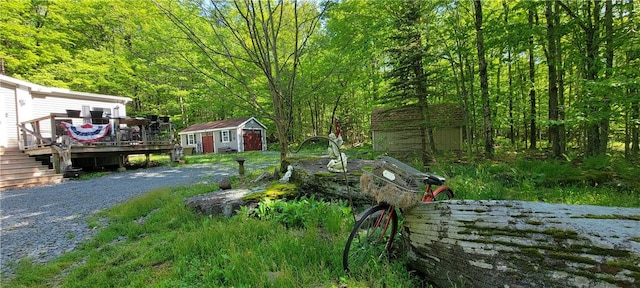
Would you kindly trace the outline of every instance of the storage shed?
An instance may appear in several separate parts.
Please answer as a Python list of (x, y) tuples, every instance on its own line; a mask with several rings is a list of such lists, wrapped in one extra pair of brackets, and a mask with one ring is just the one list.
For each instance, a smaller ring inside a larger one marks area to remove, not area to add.
[(190, 126), (178, 133), (180, 137), (180, 142), (187, 155), (189, 152), (198, 153), (221, 153), (251, 151), (265, 151), (267, 148), (266, 126), (253, 117), (245, 117), (241, 118), (222, 120), (195, 124)]
[[(419, 151), (421, 144), (420, 122), (422, 118), (420, 114), (420, 107), (416, 105), (410, 105), (395, 108), (375, 109), (372, 113), (371, 122), (373, 150), (395, 153), (402, 153)], [(432, 128), (436, 150), (463, 150), (463, 110), (457, 103), (440, 103), (430, 105), (426, 117), (428, 127)]]

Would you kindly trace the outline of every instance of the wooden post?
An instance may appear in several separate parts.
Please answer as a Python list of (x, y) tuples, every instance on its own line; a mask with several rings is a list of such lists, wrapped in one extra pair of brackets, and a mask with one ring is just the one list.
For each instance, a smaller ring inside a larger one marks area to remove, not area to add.
[(118, 172), (122, 172), (126, 171), (126, 168), (124, 164), (124, 159), (125, 155), (119, 154), (121, 155), (118, 155), (119, 166), (117, 170)]
[[(118, 118), (112, 118), (115, 132), (115, 138), (116, 136), (115, 142), (114, 140), (116, 146), (120, 146), (122, 144), (121, 142), (121, 138), (120, 119)], [(120, 163), (122, 163), (122, 159), (120, 161)], [(122, 167), (123, 167), (123, 165), (119, 165)], [(119, 157), (122, 158), (122, 155)]]
[[(56, 131), (56, 120), (55, 122), (56, 117), (54, 113), (51, 113), (50, 116), (51, 135), (51, 144), (53, 144), (57, 142), (56, 136), (57, 138)], [(45, 142), (44, 144), (46, 144)]]
[(60, 155), (56, 152), (54, 151), (51, 156), (52, 160), (53, 168), (56, 173), (59, 174), (65, 172), (61, 169), (60, 160)]

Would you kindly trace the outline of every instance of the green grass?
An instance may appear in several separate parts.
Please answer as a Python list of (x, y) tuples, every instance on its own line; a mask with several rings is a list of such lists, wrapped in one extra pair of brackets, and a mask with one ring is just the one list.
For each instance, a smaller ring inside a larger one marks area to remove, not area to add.
[[(167, 154), (151, 154), (149, 157), (149, 161), (150, 161), (149, 165), (152, 166), (168, 165), (172, 164), (170, 158)], [(130, 165), (137, 166), (142, 166), (146, 164), (146, 156), (144, 155), (130, 155), (128, 158)]]
[(640, 179), (632, 175), (640, 175), (640, 168), (620, 159), (613, 159), (609, 157), (589, 158), (572, 162), (544, 159), (526, 159), (526, 156), (513, 159), (504, 158), (496, 161), (478, 161), (474, 163), (464, 163), (442, 162), (433, 168), (434, 172), (439, 173), (447, 177), (447, 185), (451, 186), (456, 193), (456, 198), (467, 199), (483, 199), (506, 200), (539, 201), (554, 203), (626, 207), (640, 207)]
[(287, 203), (280, 201), (267, 202), (254, 214), (245, 209), (238, 215), (228, 219), (198, 215), (184, 206), (182, 198), (210, 191), (210, 187), (194, 186), (159, 189), (100, 213), (110, 221), (95, 237), (78, 249), (44, 265), (23, 261), (18, 265), (17, 276), (12, 281), (3, 283), (3, 287), (220, 287), (347, 287), (414, 287), (418, 280), (408, 274), (400, 261), (383, 261), (372, 267), (371, 275), (358, 275), (348, 276), (342, 271), (341, 254), (352, 220), (349, 208), (343, 203), (328, 203), (309, 198)]
[(257, 151), (250, 151), (248, 152), (237, 153), (217, 154), (211, 153), (207, 154), (185, 155), (184, 157), (186, 164), (221, 164), (238, 165), (235, 159), (238, 158), (243, 158), (248, 161), (244, 163), (261, 164), (279, 163), (279, 152), (275, 151), (267, 151), (263, 152)]
[[(87, 224), (101, 231), (80, 247), (46, 264), (38, 264), (26, 259), (16, 264), (16, 276), (8, 281), (4, 276), (1, 287), (271, 287), (419, 287), (425, 283), (407, 271), (404, 258), (377, 262), (362, 275), (347, 275), (342, 271), (341, 253), (353, 220), (348, 206), (343, 202), (324, 202), (312, 197), (288, 201), (274, 199), (261, 201), (256, 210), (241, 209), (239, 215), (228, 219), (198, 215), (184, 206), (183, 198), (213, 191), (212, 186), (197, 186), (165, 188), (153, 191), (90, 217)], [(458, 199), (486, 199), (536, 201), (558, 203), (634, 207), (640, 207), (639, 167), (612, 157), (590, 158), (572, 162), (525, 157), (504, 157), (491, 161), (438, 160), (438, 164), (431, 167), (431, 171), (447, 177), (447, 184), (455, 190)], [(186, 163), (221, 163), (235, 165), (235, 157), (242, 157), (253, 163), (273, 164), (278, 162), (279, 152), (263, 153), (186, 155)], [(235, 186), (246, 185), (263, 171), (252, 171), (244, 177), (232, 177)], [(366, 155), (373, 158), (375, 153), (348, 148), (348, 155)], [(268, 186), (273, 190), (292, 190), (291, 184)], [(322, 153), (319, 145), (308, 151)], [(264, 197), (280, 192), (272, 191)]]

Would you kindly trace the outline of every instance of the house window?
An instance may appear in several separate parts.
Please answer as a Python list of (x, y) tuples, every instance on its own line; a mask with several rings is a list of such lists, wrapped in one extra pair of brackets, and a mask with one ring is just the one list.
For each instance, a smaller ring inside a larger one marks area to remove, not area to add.
[(187, 134), (187, 145), (195, 145), (195, 135), (193, 134)]
[(221, 140), (223, 143), (228, 142), (230, 142), (230, 134), (228, 130), (223, 130), (225, 131), (221, 131)]

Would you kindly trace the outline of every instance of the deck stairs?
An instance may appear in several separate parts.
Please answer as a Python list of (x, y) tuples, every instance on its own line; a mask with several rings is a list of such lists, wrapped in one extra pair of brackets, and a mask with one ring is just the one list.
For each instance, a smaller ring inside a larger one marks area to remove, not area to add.
[(56, 184), (61, 182), (65, 179), (62, 174), (56, 174), (55, 171), (34, 158), (25, 154), (18, 149), (8, 148), (0, 148), (0, 190), (32, 187), (44, 185)]

